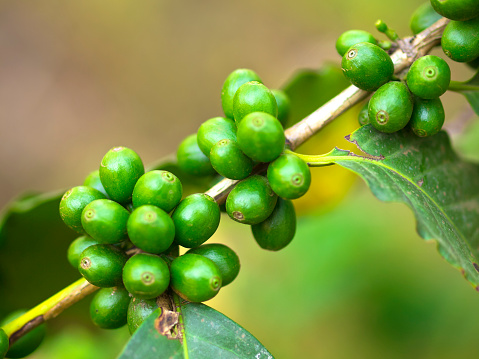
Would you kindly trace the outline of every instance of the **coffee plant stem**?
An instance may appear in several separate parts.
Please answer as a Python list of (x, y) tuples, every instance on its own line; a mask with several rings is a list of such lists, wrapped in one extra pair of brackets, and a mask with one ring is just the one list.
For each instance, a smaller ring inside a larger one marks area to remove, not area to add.
[(81, 278), (30, 310), (28, 312), (2, 327), (5, 332), (9, 337), (10, 345), (23, 335), (42, 323), (59, 315), (62, 311), (95, 291), (99, 288), (91, 284), (83, 278)]
[[(65, 309), (97, 290), (98, 288), (92, 285), (82, 278), (59, 292), (23, 315), (3, 327), (6, 333), (10, 338), (10, 344), (26, 333), (42, 323), (57, 316)], [(367, 97), (371, 93), (359, 89), (354, 86), (350, 86), (314, 112), (296, 124), (285, 131), (286, 145), (293, 150), (306, 141), (340, 115)], [(425, 55), (435, 46), (440, 43), (441, 35), (449, 20), (442, 18), (425, 30), (413, 37), (402, 38), (397, 41), (398, 49), (391, 54), (395, 69), (395, 74), (399, 74), (413, 63), (415, 59)], [(224, 203), (228, 194), (239, 181), (235, 180), (223, 179), (205, 193), (216, 200), (220, 204)], [(314, 156), (299, 155), (312, 166), (322, 166), (331, 164), (333, 158), (326, 155)], [(256, 167), (255, 173), (263, 172), (267, 166), (262, 164)]]
[(477, 91), (479, 90), (479, 86), (477, 85), (472, 85), (466, 84), (459, 82), (455, 81), (451, 81), (449, 85), (448, 90), (453, 91)]

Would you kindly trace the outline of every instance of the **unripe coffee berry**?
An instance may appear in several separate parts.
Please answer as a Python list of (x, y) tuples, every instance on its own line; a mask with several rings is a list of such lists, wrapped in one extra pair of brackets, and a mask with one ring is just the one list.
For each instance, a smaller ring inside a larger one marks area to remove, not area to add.
[(94, 296), (90, 305), (90, 316), (94, 324), (99, 327), (105, 329), (116, 329), (121, 327), (127, 323), (127, 313), (130, 300), (129, 292), (124, 287), (112, 287), (110, 288), (101, 288)]
[(248, 82), (252, 81), (256, 81), (262, 83), (262, 81), (259, 77), (254, 71), (247, 69), (237, 69), (230, 74), (226, 79), (224, 83), (222, 88), (221, 97), (222, 107), (225, 114), (227, 118), (234, 119), (233, 106), (233, 100), (236, 93), (239, 87)]
[(441, 40), (441, 45), (445, 54), (454, 61), (459, 62), (469, 62), (474, 60), (479, 57), (479, 16), (467, 21), (450, 21), (444, 30)]
[(368, 112), (370, 123), (378, 130), (382, 132), (389, 133), (395, 132), (405, 127), (411, 117), (413, 106), (412, 97), (406, 85), (400, 82), (389, 82), (376, 91), (371, 98), (369, 102)]
[(127, 223), (127, 229), (128, 235), (132, 243), (137, 247), (149, 253), (160, 254), (169, 248), (173, 242), (175, 235), (175, 227), (172, 219), (166, 212), (159, 208), (151, 205), (145, 205), (137, 208), (131, 213)]
[(126, 204), (131, 201), (132, 193), (137, 180), (145, 173), (144, 166), (141, 159), (136, 152), (128, 148), (122, 146), (113, 148), (103, 157), (99, 171), (101, 181), (106, 191), (111, 199), (122, 204)]
[(253, 112), (244, 117), (238, 126), (237, 137), (238, 144), (241, 150), (249, 157), (255, 161), (262, 162), (270, 162), (279, 156), (283, 150), (285, 145), (285, 137), (283, 128), (281, 124), (276, 118), (269, 114), (262, 112)]
[(93, 238), (102, 243), (109, 244), (115, 244), (127, 239), (127, 230), (126, 226), (130, 213), (122, 206), (118, 203), (107, 199), (100, 199), (89, 203), (84, 209), (82, 213), (82, 224), (85, 231)]
[(86, 178), (85, 179), (83, 184), (84, 186), (88, 186), (96, 189), (105, 195), (105, 197), (109, 199), (109, 197), (101, 181), (100, 177), (99, 170), (95, 170), (95, 171), (90, 172)]
[(272, 251), (277, 251), (282, 249), (290, 243), (294, 237), (296, 229), (296, 216), (294, 207), (291, 201), (278, 198), (275, 208), (271, 215), (266, 220), (251, 227), (253, 235), (256, 241), (261, 248)]
[(183, 193), (182, 185), (179, 179), (175, 175), (170, 172), (162, 170), (154, 170), (146, 173), (139, 178), (134, 188), (132, 196), (132, 202), (134, 207), (137, 208), (143, 205), (153, 205), (160, 208), (166, 212), (171, 212), (177, 205), (180, 201)]
[(156, 299), (142, 299), (133, 297), (130, 301), (127, 313), (127, 319), (128, 327), (130, 334), (133, 334), (136, 330), (150, 314), (154, 312), (158, 308), (158, 304), (156, 303)]
[(431, 5), (437, 13), (449, 19), (459, 21), (466, 21), (474, 18), (479, 16), (479, 2), (476, 0), (430, 0)]
[(199, 254), (209, 259), (215, 263), (221, 273), (222, 281), (222, 287), (226, 286), (234, 280), (239, 273), (240, 267), (240, 263), (238, 255), (230, 248), (224, 244), (216, 243), (209, 244), (205, 244), (195, 248), (190, 249), (187, 253)]
[(70, 245), (67, 252), (67, 257), (69, 262), (74, 268), (78, 268), (79, 263), (81, 254), (84, 250), (90, 246), (95, 245), (101, 243), (99, 241), (94, 239), (86, 235), (76, 238)]
[(202, 244), (212, 236), (218, 228), (220, 220), (220, 210), (218, 205), (213, 198), (205, 194), (199, 193), (188, 196), (182, 200), (173, 213), (172, 218), (175, 225), (175, 243), (187, 248), (191, 248), (196, 247)]
[(198, 130), (197, 135), (197, 142), (199, 147), (204, 154), (208, 157), (210, 157), (210, 152), (212, 147), (219, 141), (227, 139), (234, 141), (236, 141), (236, 125), (235, 121), (229, 118), (217, 117), (208, 120), (201, 124)]
[(267, 177), (273, 191), (280, 197), (287, 199), (297, 199), (304, 195), (309, 189), (311, 182), (311, 176), (309, 167), (304, 161), (294, 154), (283, 154), (268, 165)]
[(348, 30), (339, 36), (336, 42), (336, 50), (340, 56), (344, 56), (350, 47), (362, 42), (367, 42), (376, 45), (377, 41), (372, 34), (366, 31), (360, 30)]
[(182, 171), (190, 175), (197, 176), (205, 176), (214, 174), (215, 172), (211, 164), (209, 159), (200, 149), (197, 142), (197, 135), (193, 134), (185, 138), (181, 143), (178, 148), (177, 153), (177, 157), (178, 165)]
[(358, 122), (360, 126), (363, 126), (369, 123), (369, 118), (368, 109), (369, 103), (367, 102), (362, 108), (359, 113), (358, 116)]
[(362, 42), (353, 46), (344, 54), (341, 65), (344, 75), (349, 79), (352, 84), (361, 89), (367, 91), (375, 91), (390, 80), (394, 72), (394, 65), (389, 55), (382, 49), (378, 46), (367, 42)]
[(122, 286), (122, 269), (128, 258), (124, 252), (114, 246), (107, 244), (99, 244), (97, 245), (93, 245), (85, 249), (81, 254), (78, 269), (80, 273), (87, 281), (96, 286), (101, 287), (107, 287)]
[(238, 89), (234, 97), (233, 103), (234, 117), (237, 125), (241, 122), (244, 117), (249, 114), (255, 112), (262, 112), (267, 113), (276, 118), (278, 113), (277, 104), (274, 96), (268, 88), (260, 82), (253, 81), (244, 84)]
[(210, 158), (213, 168), (221, 175), (227, 178), (237, 180), (243, 179), (250, 175), (253, 169), (254, 162), (247, 156), (241, 150), (236, 141), (232, 140), (226, 139), (218, 142), (211, 148)]
[(0, 358), (4, 358), (9, 348), (9, 338), (3, 329), (0, 328)]
[(272, 89), (271, 91), (273, 94), (275, 98), (277, 104), (278, 112), (277, 118), (280, 122), (284, 128), (286, 126), (288, 121), (291, 110), (291, 105), (290, 100), (288, 96), (284, 91), (277, 89)]
[(91, 202), (98, 199), (105, 199), (105, 195), (99, 191), (91, 187), (85, 186), (77, 186), (67, 191), (62, 197), (59, 208), (61, 218), (67, 226), (79, 233), (85, 233), (81, 222), (82, 212), (85, 207)]
[(126, 263), (123, 269), (123, 282), (126, 288), (131, 294), (137, 298), (146, 299), (152, 299), (157, 297), (163, 293), (168, 287), (170, 280), (170, 272), (167, 263), (160, 257), (156, 255), (145, 253), (140, 253), (131, 257)]
[(179, 296), (188, 301), (193, 302), (202, 302), (213, 298), (219, 291), (222, 285), (222, 279), (220, 271), (213, 261), (203, 256), (196, 254), (185, 254), (185, 255), (175, 258), (171, 264), (171, 287)]
[(442, 58), (431, 55), (427, 55), (417, 59), (410, 68), (407, 75), (407, 85), (410, 91), (415, 95), (423, 99), (432, 99), (437, 98), (447, 91), (451, 78), (451, 74), (449, 66)]
[(414, 35), (415, 35), (426, 29), (437, 21), (443, 17), (436, 12), (432, 6), (430, 1), (428, 1), (417, 8), (412, 15), (410, 21), (410, 28)]
[(445, 112), (441, 101), (439, 98), (428, 100), (421, 99), (416, 97), (414, 103), (414, 107), (409, 125), (410, 127), (417, 136), (422, 137), (430, 136), (434, 135), (440, 131), (445, 121)]
[(226, 209), (229, 216), (235, 221), (246, 224), (256, 224), (261, 222), (267, 218), (273, 211), (278, 197), (273, 191), (268, 181), (265, 177), (258, 175), (254, 175), (238, 183), (229, 194), (226, 201)]

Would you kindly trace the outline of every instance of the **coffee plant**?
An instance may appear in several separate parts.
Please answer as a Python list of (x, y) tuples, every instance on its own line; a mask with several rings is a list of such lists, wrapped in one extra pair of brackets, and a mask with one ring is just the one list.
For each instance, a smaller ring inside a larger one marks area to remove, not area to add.
[[(274, 348), (267, 349), (252, 335), (232, 320), (203, 303), (216, 296), (240, 274), (241, 259), (233, 249), (213, 239), (221, 220), (231, 220), (250, 226), (252, 237), (263, 250), (278, 251), (288, 246), (295, 237), (296, 217), (294, 202), (315, 186), (309, 167), (340, 166), (359, 175), (379, 200), (405, 203), (415, 215), (419, 235), (426, 240), (435, 240), (440, 254), (465, 277), (474, 288), (479, 289), (479, 165), (461, 159), (452, 149), (447, 132), (442, 129), (446, 116), (440, 97), (448, 90), (463, 94), (479, 116), (479, 2), (475, 0), (432, 0), (417, 9), (410, 20), (413, 36), (401, 37), (380, 20), (375, 24), (384, 39), (362, 30), (347, 30), (338, 37), (336, 45), (343, 73), (352, 85), (299, 121), (292, 120), (291, 114), (305, 103), (318, 75), (305, 72), (298, 73), (281, 89), (270, 89), (254, 70), (241, 68), (226, 75), (221, 94), (222, 114), (203, 122), (196, 133), (187, 137), (179, 144), (175, 155), (146, 168), (140, 156), (132, 149), (122, 146), (113, 147), (104, 155), (99, 167), (67, 192), (24, 197), (4, 210), (0, 228), (3, 241), (12, 240), (13, 227), (30, 226), (28, 213), (39, 213), (49, 206), (57, 207), (64, 227), (77, 234), (66, 254), (70, 264), (77, 269), (80, 279), (33, 308), (12, 313), (0, 322), (0, 357), (17, 358), (28, 356), (42, 343), (48, 321), (73, 304), (91, 295), (90, 314), (93, 324), (104, 329), (114, 329), (127, 325), (131, 336), (118, 358), (273, 358)], [(336, 147), (323, 154), (305, 154), (294, 151), (341, 114), (358, 104), (363, 104), (358, 119), (358, 129), (345, 137), (358, 148), (353, 152)], [(456, 82), (446, 59), (461, 62), (477, 71), (467, 82)], [(430, 55), (430, 50), (442, 46), (442, 56)]]

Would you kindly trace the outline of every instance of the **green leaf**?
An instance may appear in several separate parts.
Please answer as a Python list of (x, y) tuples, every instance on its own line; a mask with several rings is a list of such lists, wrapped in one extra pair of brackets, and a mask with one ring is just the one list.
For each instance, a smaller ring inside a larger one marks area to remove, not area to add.
[(177, 359), (245, 358), (272, 359), (273, 357), (261, 344), (257, 339), (235, 322), (213, 309), (203, 304), (182, 302), (176, 307), (176, 311), (171, 311), (159, 308), (147, 318), (134, 334), (120, 355), (119, 359), (139, 359), (168, 358)]
[(28, 308), (34, 303), (40, 302), (51, 295), (51, 291), (56, 291), (74, 280), (78, 277), (78, 272), (70, 266), (66, 258), (66, 252), (69, 244), (77, 235), (62, 222), (58, 211), (59, 203), (64, 191), (55, 191), (55, 192), (39, 194), (33, 193), (24, 194), (11, 202), (3, 209), (0, 215), (0, 286), (2, 294), (0, 298), (0, 315), (3, 315), (9, 311), (20, 308)]
[(326, 63), (319, 70), (303, 69), (296, 72), (286, 83), (283, 87), (291, 102), (291, 113), (288, 119), (288, 122), (285, 127), (289, 127), (314, 111), (350, 85), (349, 81), (345, 78), (340, 68), (336, 64)]
[(465, 96), (467, 100), (476, 114), (479, 115), (479, 69), (474, 76), (470, 80), (463, 82), (450, 81), (449, 90), (460, 93)]
[(447, 134), (443, 131), (429, 138), (420, 138), (407, 130), (389, 134), (378, 132), (372, 126), (368, 125), (360, 128), (346, 139), (357, 145), (364, 155), (356, 155), (346, 151), (335, 149), (329, 154), (321, 156), (302, 156), (306, 161), (321, 165), (335, 163), (360, 175), (367, 183), (374, 195), (382, 201), (403, 202), (413, 210), (417, 221), (417, 230), (420, 236), (427, 240), (436, 240), (440, 254), (455, 267), (460, 270), (470, 283), (479, 289), (479, 267), (478, 263), (479, 231), (479, 165), (461, 160), (452, 150)]

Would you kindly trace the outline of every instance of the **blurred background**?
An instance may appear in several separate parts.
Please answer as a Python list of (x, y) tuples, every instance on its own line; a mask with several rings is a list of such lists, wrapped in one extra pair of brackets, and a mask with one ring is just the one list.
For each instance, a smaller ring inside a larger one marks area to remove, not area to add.
[[(48, 192), (78, 186), (89, 172), (96, 169), (109, 148), (120, 145), (134, 149), (147, 164), (174, 152), (183, 138), (196, 131), (203, 121), (222, 114), (220, 96), (223, 81), (235, 68), (252, 68), (270, 89), (282, 87), (300, 68), (319, 69), (326, 64), (340, 64), (334, 45), (337, 37), (347, 29), (363, 29), (374, 33), (374, 22), (380, 17), (402, 36), (409, 35), (409, 16), (423, 1), (386, 2), (381, 0), (328, 2), (304, 0), (227, 1), (107, 0), (62, 1), (46, 0), (39, 2), (4, 0), (0, 3), (0, 199), (1, 208), (24, 191)], [(403, 205), (381, 203), (371, 195), (366, 186), (343, 168), (315, 169), (312, 194), (296, 203), (300, 216), (295, 240), (279, 254), (262, 251), (254, 241), (249, 228), (225, 219), (211, 241), (229, 244), (239, 255), (243, 266), (238, 279), (207, 304), (229, 316), (253, 334), (278, 358), (460, 358), (478, 354), (479, 320), (479, 296), (437, 253), (434, 246), (418, 238), (412, 213)], [(46, 246), (36, 239), (34, 227), (30, 238), (0, 248), (0, 315), (21, 307), (32, 307), (79, 277), (66, 261), (66, 251), (72, 234), (65, 230), (65, 241)], [(92, 328), (88, 316), (88, 299), (51, 322), (49, 337), (32, 358), (66, 358), (92, 358), (115, 358), (129, 337), (126, 328), (108, 332)], [(471, 116), (463, 97), (448, 93), (443, 97), (454, 144), (465, 156), (474, 157), (477, 139), (461, 140), (458, 133), (466, 126), (479, 126), (466, 122)], [(357, 107), (322, 132), (303, 152), (322, 153), (335, 147), (348, 147), (344, 137), (357, 127)], [(451, 63), (454, 80), (466, 80), (474, 73), (466, 67)], [(345, 84), (342, 76), (336, 83)]]

